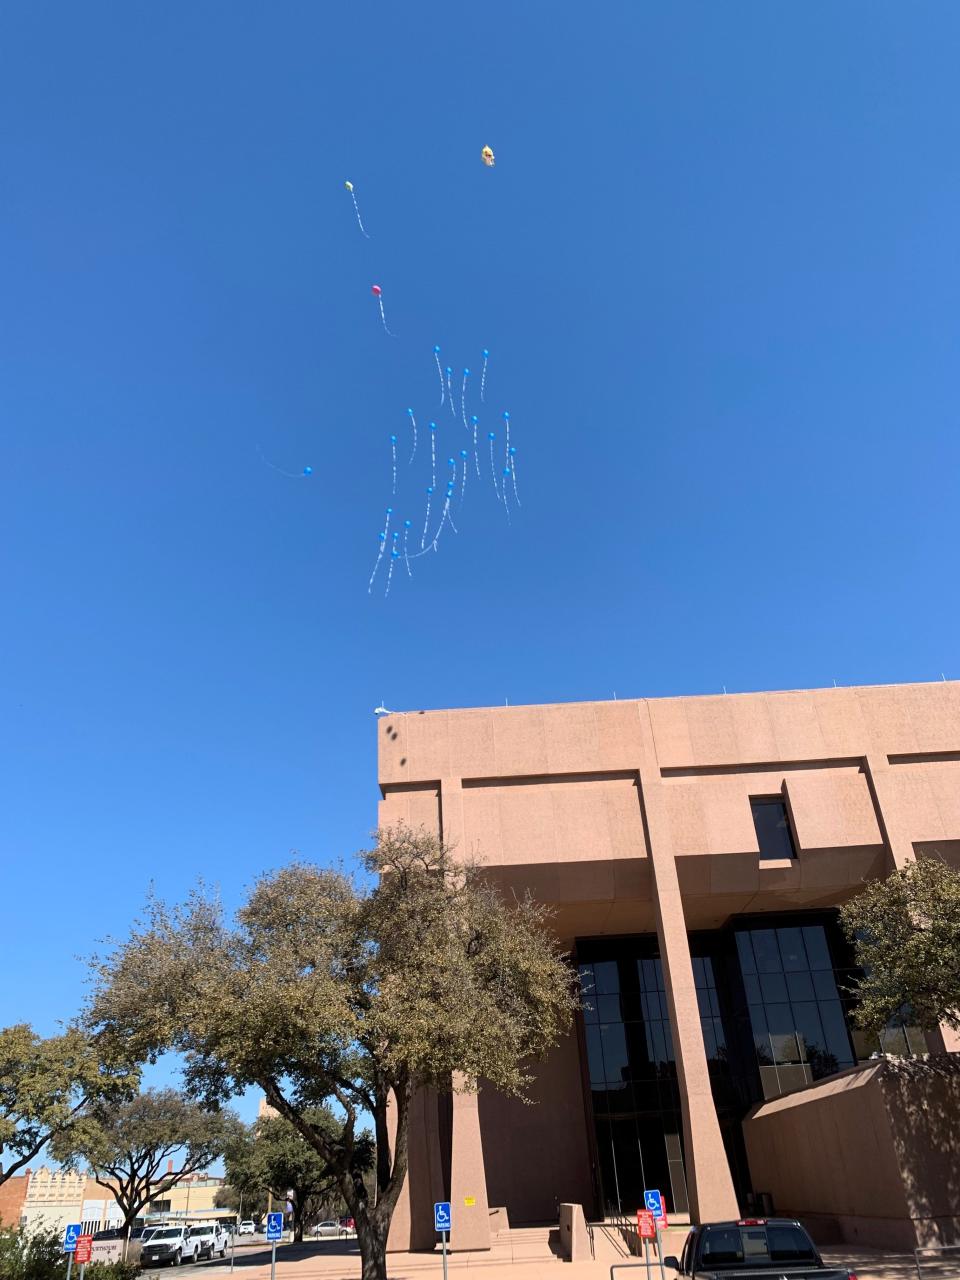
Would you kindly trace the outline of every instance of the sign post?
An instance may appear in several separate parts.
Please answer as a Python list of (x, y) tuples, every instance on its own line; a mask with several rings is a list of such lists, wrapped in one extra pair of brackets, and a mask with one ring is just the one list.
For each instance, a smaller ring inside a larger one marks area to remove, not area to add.
[(662, 1193), (658, 1190), (652, 1189), (644, 1189), (644, 1203), (646, 1211), (652, 1215), (654, 1220), (656, 1247), (658, 1257), (661, 1280), (665, 1280), (662, 1245), (660, 1231), (668, 1225), (668, 1220), (664, 1209)]
[(267, 1242), (271, 1244), (271, 1280), (276, 1280), (276, 1244), (282, 1238), (283, 1224), (283, 1214), (279, 1212), (268, 1212), (267, 1217)]
[(649, 1280), (650, 1274), (649, 1241), (656, 1238), (656, 1227), (653, 1213), (647, 1210), (638, 1210), (637, 1216), (638, 1220), (638, 1233), (643, 1244), (643, 1252), (647, 1278)]
[(65, 1229), (64, 1239), (62, 1249), (68, 1256), (67, 1280), (70, 1280), (76, 1245), (82, 1231), (82, 1224), (68, 1224)]
[(450, 1202), (436, 1202), (434, 1206), (435, 1231), (441, 1235), (442, 1244), (443, 1278), (447, 1280), (447, 1245), (448, 1235), (451, 1229), (451, 1207)]

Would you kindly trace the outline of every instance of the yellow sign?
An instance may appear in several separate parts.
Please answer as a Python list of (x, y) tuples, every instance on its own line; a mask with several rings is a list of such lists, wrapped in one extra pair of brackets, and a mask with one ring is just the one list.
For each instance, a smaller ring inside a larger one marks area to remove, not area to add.
[(467, 1207), (474, 1207), (476, 1204), (476, 1198), (472, 1196), (468, 1196), (464, 1198), (464, 1205)]

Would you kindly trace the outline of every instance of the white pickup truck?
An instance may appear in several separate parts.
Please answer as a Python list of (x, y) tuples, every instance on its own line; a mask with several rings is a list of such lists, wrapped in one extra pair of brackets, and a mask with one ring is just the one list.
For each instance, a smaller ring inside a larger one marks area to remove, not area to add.
[(225, 1257), (228, 1241), (228, 1236), (221, 1224), (212, 1222), (192, 1225), (189, 1230), (191, 1240), (199, 1241), (199, 1258), (213, 1258), (215, 1254), (221, 1258)]
[(182, 1226), (160, 1226), (150, 1235), (143, 1247), (140, 1260), (142, 1266), (157, 1265), (161, 1263), (168, 1263), (175, 1266), (185, 1262), (194, 1262), (199, 1258), (201, 1246), (199, 1238), (192, 1235), (192, 1227)]

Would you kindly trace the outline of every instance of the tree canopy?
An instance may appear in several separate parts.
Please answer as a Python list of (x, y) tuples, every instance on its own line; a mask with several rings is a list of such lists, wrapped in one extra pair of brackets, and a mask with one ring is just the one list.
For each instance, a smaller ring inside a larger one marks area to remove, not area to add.
[[(266, 1188), (282, 1203), (289, 1198), (292, 1209), (294, 1238), (301, 1241), (308, 1213), (319, 1212), (322, 1205), (331, 1198), (340, 1199), (340, 1174), (287, 1119), (275, 1114), (261, 1117), (227, 1149), (225, 1163), (227, 1178), (232, 1186), (250, 1196)], [(306, 1110), (302, 1116), (308, 1124), (334, 1142), (342, 1136), (342, 1126), (328, 1106)], [(373, 1164), (373, 1143), (370, 1135), (360, 1133), (354, 1143), (354, 1172), (362, 1176)]]
[(109, 1106), (135, 1090), (139, 1076), (122, 1044), (114, 1044), (115, 1053), (110, 1053), (75, 1026), (58, 1035), (43, 1039), (24, 1023), (0, 1029), (0, 1158), (0, 1184), (26, 1166), (50, 1140), (68, 1134), (87, 1105), (100, 1102)]
[(938, 858), (923, 857), (879, 881), (873, 882), (842, 909), (842, 920), (864, 974), (858, 986), (859, 1006), (854, 1016), (866, 1031), (879, 1034), (889, 1021), (907, 1010), (913, 1023), (928, 1031), (943, 1023), (960, 1030), (960, 873)]
[(124, 1226), (129, 1226), (148, 1204), (190, 1175), (208, 1167), (243, 1130), (240, 1121), (230, 1109), (207, 1111), (174, 1089), (148, 1090), (117, 1106), (89, 1105), (80, 1115), (75, 1126), (53, 1143), (53, 1152), (66, 1166), (90, 1166), (96, 1181), (113, 1195), (124, 1215)]
[[(274, 1110), (291, 1123), (337, 1175), (340, 1190), (356, 1221), (365, 1277), (383, 1277), (388, 1227), (406, 1174), (409, 1106), (413, 1090), (426, 1084), (449, 1092), (456, 1077), (471, 1084), (483, 1078), (500, 1091), (520, 1095), (531, 1079), (531, 1063), (568, 1030), (576, 1003), (575, 979), (548, 927), (548, 911), (528, 898), (506, 902), (478, 866), (458, 864), (435, 836), (401, 827), (376, 833), (376, 847), (362, 855), (362, 866), (377, 879), (369, 889), (339, 871), (298, 863), (260, 878), (233, 922), (226, 920), (219, 902), (199, 889), (183, 906), (171, 908), (155, 900), (127, 940), (98, 962), (89, 1023), (109, 1043), (118, 1042), (147, 1059), (171, 1047), (185, 1053), (187, 1088), (199, 1099), (217, 1103), (257, 1084)], [(377, 1202), (370, 1203), (355, 1161), (365, 1111), (374, 1118)], [(344, 1119), (336, 1136), (309, 1123), (309, 1112), (333, 1101)], [(387, 1105), (395, 1107), (395, 1138), (390, 1142)]]

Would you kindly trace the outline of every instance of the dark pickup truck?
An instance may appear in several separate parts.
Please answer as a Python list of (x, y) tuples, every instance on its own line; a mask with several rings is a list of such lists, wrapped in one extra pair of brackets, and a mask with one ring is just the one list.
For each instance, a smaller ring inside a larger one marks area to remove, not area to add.
[(825, 1265), (808, 1234), (797, 1220), (783, 1218), (760, 1218), (698, 1225), (692, 1228), (686, 1240), (681, 1258), (665, 1257), (664, 1264), (675, 1268), (680, 1276), (706, 1280), (729, 1280), (736, 1276), (772, 1280), (857, 1280), (854, 1272), (845, 1267), (833, 1267)]

